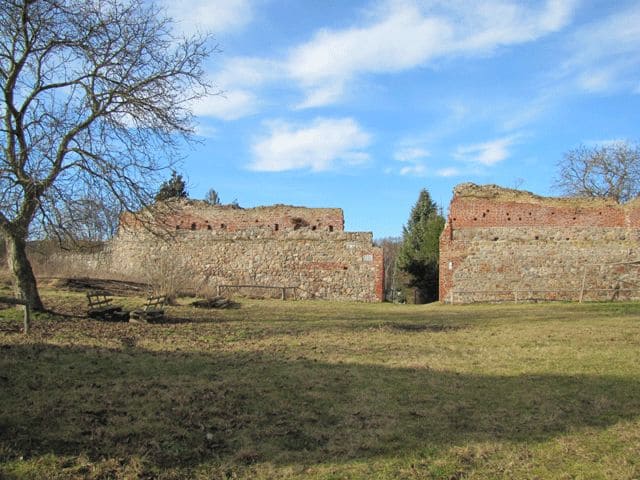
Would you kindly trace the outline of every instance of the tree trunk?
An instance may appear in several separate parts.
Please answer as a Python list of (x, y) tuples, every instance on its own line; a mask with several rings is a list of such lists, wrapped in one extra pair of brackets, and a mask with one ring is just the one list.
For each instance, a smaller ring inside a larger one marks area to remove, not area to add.
[(17, 236), (4, 234), (6, 244), (8, 265), (15, 279), (15, 294), (26, 301), (32, 311), (43, 311), (44, 308), (38, 292), (36, 279), (29, 261), (26, 254), (26, 240)]

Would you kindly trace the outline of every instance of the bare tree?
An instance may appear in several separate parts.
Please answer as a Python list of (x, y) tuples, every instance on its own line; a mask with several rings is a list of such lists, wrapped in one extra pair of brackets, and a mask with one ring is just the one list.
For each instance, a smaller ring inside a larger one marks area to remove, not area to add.
[(636, 197), (640, 194), (640, 145), (627, 142), (617, 142), (600, 146), (591, 147), (581, 146), (566, 153), (558, 165), (559, 171), (554, 186), (565, 195), (609, 198), (622, 203)]
[(0, 231), (6, 242), (8, 263), (14, 275), (17, 291), (36, 311), (43, 308), (32, 269), (25, 252), (26, 240), (41, 228), (57, 221), (57, 213), (83, 198), (92, 198), (133, 211), (147, 204), (155, 192), (159, 174), (171, 166), (175, 147), (192, 133), (192, 116), (189, 107), (194, 100), (209, 93), (201, 63), (213, 51), (208, 35), (179, 39), (172, 35), (171, 22), (155, 5), (146, 0), (1, 0), (0, 5), (0, 108), (2, 116), (0, 130)]
[(104, 241), (112, 237), (116, 232), (119, 222), (119, 218), (124, 209), (118, 203), (95, 197), (81, 197), (68, 201), (61, 205), (62, 209), (48, 212), (50, 221), (44, 226), (46, 238), (56, 240), (61, 244), (77, 245), (78, 242), (95, 242)]
[(384, 269), (384, 291), (385, 299), (393, 301), (396, 291), (401, 287), (397, 277), (398, 270), (397, 265), (397, 260), (398, 254), (402, 245), (402, 237), (386, 237), (375, 241), (376, 245), (383, 249)]
[(214, 189), (209, 189), (205, 196), (204, 201), (211, 205), (221, 205), (221, 201), (219, 196), (216, 190)]

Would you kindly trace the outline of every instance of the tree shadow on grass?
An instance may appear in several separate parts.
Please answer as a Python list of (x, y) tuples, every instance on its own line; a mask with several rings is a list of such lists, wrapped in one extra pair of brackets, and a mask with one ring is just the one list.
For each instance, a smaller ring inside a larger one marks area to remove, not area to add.
[(141, 457), (153, 471), (168, 467), (189, 469), (205, 462), (235, 465), (266, 461), (276, 465), (366, 460), (425, 448), (435, 451), (466, 442), (504, 440), (519, 442), (539, 442), (585, 427), (603, 428), (640, 415), (640, 384), (635, 378), (577, 375), (526, 375), (509, 377), (354, 364), (332, 364), (304, 358), (284, 358), (272, 352), (209, 354), (151, 352), (132, 346), (121, 349), (78, 348), (37, 345), (0, 345), (0, 462), (49, 454), (96, 459)]

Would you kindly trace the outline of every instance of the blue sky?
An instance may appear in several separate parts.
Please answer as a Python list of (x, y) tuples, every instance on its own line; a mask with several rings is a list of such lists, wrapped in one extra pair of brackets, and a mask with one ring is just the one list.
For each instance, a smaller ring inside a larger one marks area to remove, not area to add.
[(206, 66), (210, 80), (225, 94), (198, 101), (195, 105), (200, 143), (186, 149), (183, 168), (192, 198), (201, 198), (213, 187), (225, 203), (236, 200), (244, 207), (281, 203), (314, 207), (343, 207), (348, 231), (373, 231), (375, 238), (399, 235), (421, 188), (427, 188), (436, 202), (447, 208), (455, 185), (462, 182), (493, 183), (552, 196), (556, 166), (565, 151), (580, 146), (623, 140), (640, 141), (640, 1), (591, 1), (423, 0), (166, 0), (166, 7), (182, 32), (212, 31), (222, 52), (212, 56)]

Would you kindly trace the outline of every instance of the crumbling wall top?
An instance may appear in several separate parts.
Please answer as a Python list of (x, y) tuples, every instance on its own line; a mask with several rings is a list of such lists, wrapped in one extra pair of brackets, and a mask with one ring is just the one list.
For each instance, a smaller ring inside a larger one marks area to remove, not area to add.
[(336, 232), (344, 231), (344, 218), (342, 210), (338, 208), (311, 208), (279, 204), (271, 206), (263, 206), (252, 208), (243, 208), (233, 205), (212, 205), (204, 201), (178, 199), (158, 203), (137, 214), (125, 214), (121, 219), (121, 226), (136, 229), (146, 222), (157, 227), (173, 230), (210, 230), (224, 232), (252, 231), (257, 229), (278, 232), (301, 230)]
[(575, 227), (579, 226), (624, 227), (640, 226), (640, 200), (635, 199), (622, 205), (611, 199), (583, 197), (543, 197), (530, 192), (505, 188), (495, 185), (476, 185), (472, 183), (464, 183), (455, 187), (454, 195), (449, 208), (449, 219), (446, 236), (451, 236), (450, 228), (454, 227), (458, 228), (536, 226)]
[[(544, 197), (525, 190), (520, 190), (503, 187), (494, 184), (480, 185), (472, 183), (463, 183), (456, 186), (453, 191), (455, 198), (478, 198), (495, 200), (497, 202), (509, 202), (535, 204), (552, 206), (565, 207), (618, 207), (623, 206), (614, 200), (610, 199), (591, 197)], [(638, 201), (637, 199), (629, 202), (624, 205), (634, 206)]]

